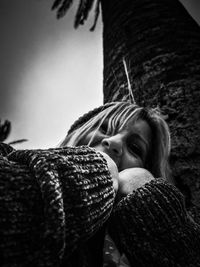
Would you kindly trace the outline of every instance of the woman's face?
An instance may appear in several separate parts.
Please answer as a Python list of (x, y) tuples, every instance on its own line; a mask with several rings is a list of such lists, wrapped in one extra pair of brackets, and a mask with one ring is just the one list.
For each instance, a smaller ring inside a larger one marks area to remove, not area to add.
[[(145, 167), (146, 160), (151, 148), (151, 142), (152, 134), (151, 129), (148, 123), (141, 119), (134, 121), (130, 119), (124, 127), (118, 132), (116, 132), (112, 135), (106, 135), (107, 129), (107, 122), (105, 121), (96, 133), (90, 145), (92, 147), (99, 151), (103, 152), (109, 155), (113, 159), (117, 166), (119, 171), (129, 168), (136, 167)], [(83, 144), (87, 144), (91, 139), (94, 134), (94, 131), (91, 131), (86, 137)]]

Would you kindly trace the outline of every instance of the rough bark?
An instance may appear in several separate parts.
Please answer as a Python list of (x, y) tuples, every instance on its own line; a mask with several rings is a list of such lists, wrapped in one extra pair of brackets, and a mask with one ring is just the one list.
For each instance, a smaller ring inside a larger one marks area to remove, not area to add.
[[(198, 205), (200, 208), (200, 90), (200, 29), (196, 22), (192, 19), (179, 1), (175, 0), (102, 0), (103, 27), (104, 67), (104, 102), (114, 101), (127, 99), (128, 92), (127, 87), (127, 79), (123, 63), (123, 59), (125, 59), (129, 74), (132, 90), (137, 104), (145, 106), (157, 107), (158, 106), (162, 109), (163, 113), (168, 115), (167, 121), (169, 124), (172, 136), (172, 151), (170, 159), (175, 180), (179, 188), (184, 192), (187, 197), (187, 203), (194, 216), (198, 216)], [(196, 219), (200, 222), (200, 214)], [(191, 204), (195, 204), (195, 209)]]

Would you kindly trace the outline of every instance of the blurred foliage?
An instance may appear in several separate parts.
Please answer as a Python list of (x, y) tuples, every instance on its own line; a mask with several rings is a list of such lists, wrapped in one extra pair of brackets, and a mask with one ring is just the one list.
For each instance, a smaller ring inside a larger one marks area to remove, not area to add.
[[(75, 18), (74, 26), (76, 29), (79, 25), (83, 25), (84, 23), (87, 19), (91, 10), (93, 9), (93, 5), (95, 4), (95, 8), (94, 13), (95, 13), (94, 18), (94, 22), (91, 28), (89, 29), (92, 31), (94, 31), (99, 16), (100, 10), (100, 0), (79, 0), (78, 8), (76, 13)], [(54, 0), (52, 7), (52, 10), (56, 10), (57, 16), (58, 19), (64, 17), (67, 12), (72, 5), (74, 1), (75, 0)]]
[(0, 142), (1, 142), (5, 141), (8, 137), (11, 131), (11, 122), (7, 120), (6, 119), (3, 123), (0, 118)]
[[(10, 135), (11, 129), (11, 122), (8, 120), (2, 121), (0, 118), (0, 142), (5, 142), (9, 135)], [(8, 143), (9, 145), (13, 145), (18, 144), (29, 140), (25, 139), (17, 139), (19, 140), (15, 140)]]

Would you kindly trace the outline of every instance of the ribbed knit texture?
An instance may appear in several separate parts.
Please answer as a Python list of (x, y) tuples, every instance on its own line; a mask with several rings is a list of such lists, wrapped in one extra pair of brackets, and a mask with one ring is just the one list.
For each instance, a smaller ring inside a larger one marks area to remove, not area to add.
[(67, 267), (100, 267), (102, 262), (103, 243), (106, 227), (120, 252), (126, 255), (132, 267), (138, 266), (167, 267), (200, 267), (200, 227), (189, 218), (186, 212), (182, 195), (175, 187), (160, 179), (154, 180), (146, 184), (124, 198), (113, 208), (115, 192), (105, 159), (93, 149), (86, 147), (15, 151), (9, 146), (1, 144), (0, 149), (0, 266), (7, 267), (54, 267), (58, 266)]
[(103, 105), (90, 111), (86, 113), (82, 116), (80, 117), (73, 123), (68, 131), (68, 135), (69, 134), (75, 130), (80, 127), (89, 120), (100, 112), (104, 110), (105, 108), (105, 106)]
[(185, 208), (182, 194), (173, 186), (161, 179), (155, 179), (128, 196), (119, 203), (113, 212), (109, 221), (109, 232), (119, 248), (121, 253), (125, 253), (132, 266), (144, 267), (148, 266), (157, 267), (171, 267), (175, 266), (186, 267), (195, 267), (200, 266), (200, 227), (188, 217)]
[(106, 109), (112, 105), (114, 103), (112, 102), (108, 103), (104, 104), (106, 105), (102, 105), (86, 113), (82, 116), (80, 117), (73, 123), (68, 131), (68, 135), (69, 134), (75, 130), (80, 127), (88, 121), (93, 117), (102, 111)]
[[(67, 258), (77, 247), (88, 239), (99, 229), (109, 216), (113, 205), (114, 197), (114, 191), (110, 174), (105, 159), (98, 153), (87, 147), (78, 147), (76, 148), (64, 148), (44, 150), (35, 150), (13, 151), (6, 158), (1, 156), (0, 199), (0, 231), (1, 236), (0, 243), (0, 258), (1, 266), (59, 266), (63, 257)], [(5, 157), (5, 148), (3, 152)]]

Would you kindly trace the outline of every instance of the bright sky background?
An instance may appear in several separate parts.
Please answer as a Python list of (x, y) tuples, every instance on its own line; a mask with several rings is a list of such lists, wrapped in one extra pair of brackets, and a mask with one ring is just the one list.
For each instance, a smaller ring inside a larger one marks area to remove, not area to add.
[[(1, 34), (0, 47), (0, 119), (9, 119), (12, 123), (12, 130), (8, 141), (24, 138), (28, 139), (29, 141), (14, 147), (19, 148), (42, 148), (55, 147), (64, 137), (69, 127), (79, 116), (93, 108), (103, 103), (102, 85), (103, 79), (102, 23), (100, 18), (95, 32), (90, 33), (89, 29), (93, 22), (93, 17), (91, 13), (90, 19), (84, 27), (74, 30), (73, 23), (77, 0), (68, 14), (61, 20), (56, 20), (55, 13), (50, 10), (53, 1), (47, 0), (0, 0), (0, 30)], [(182, 0), (195, 18), (200, 22), (199, 18), (200, 12), (200, 0)]]

